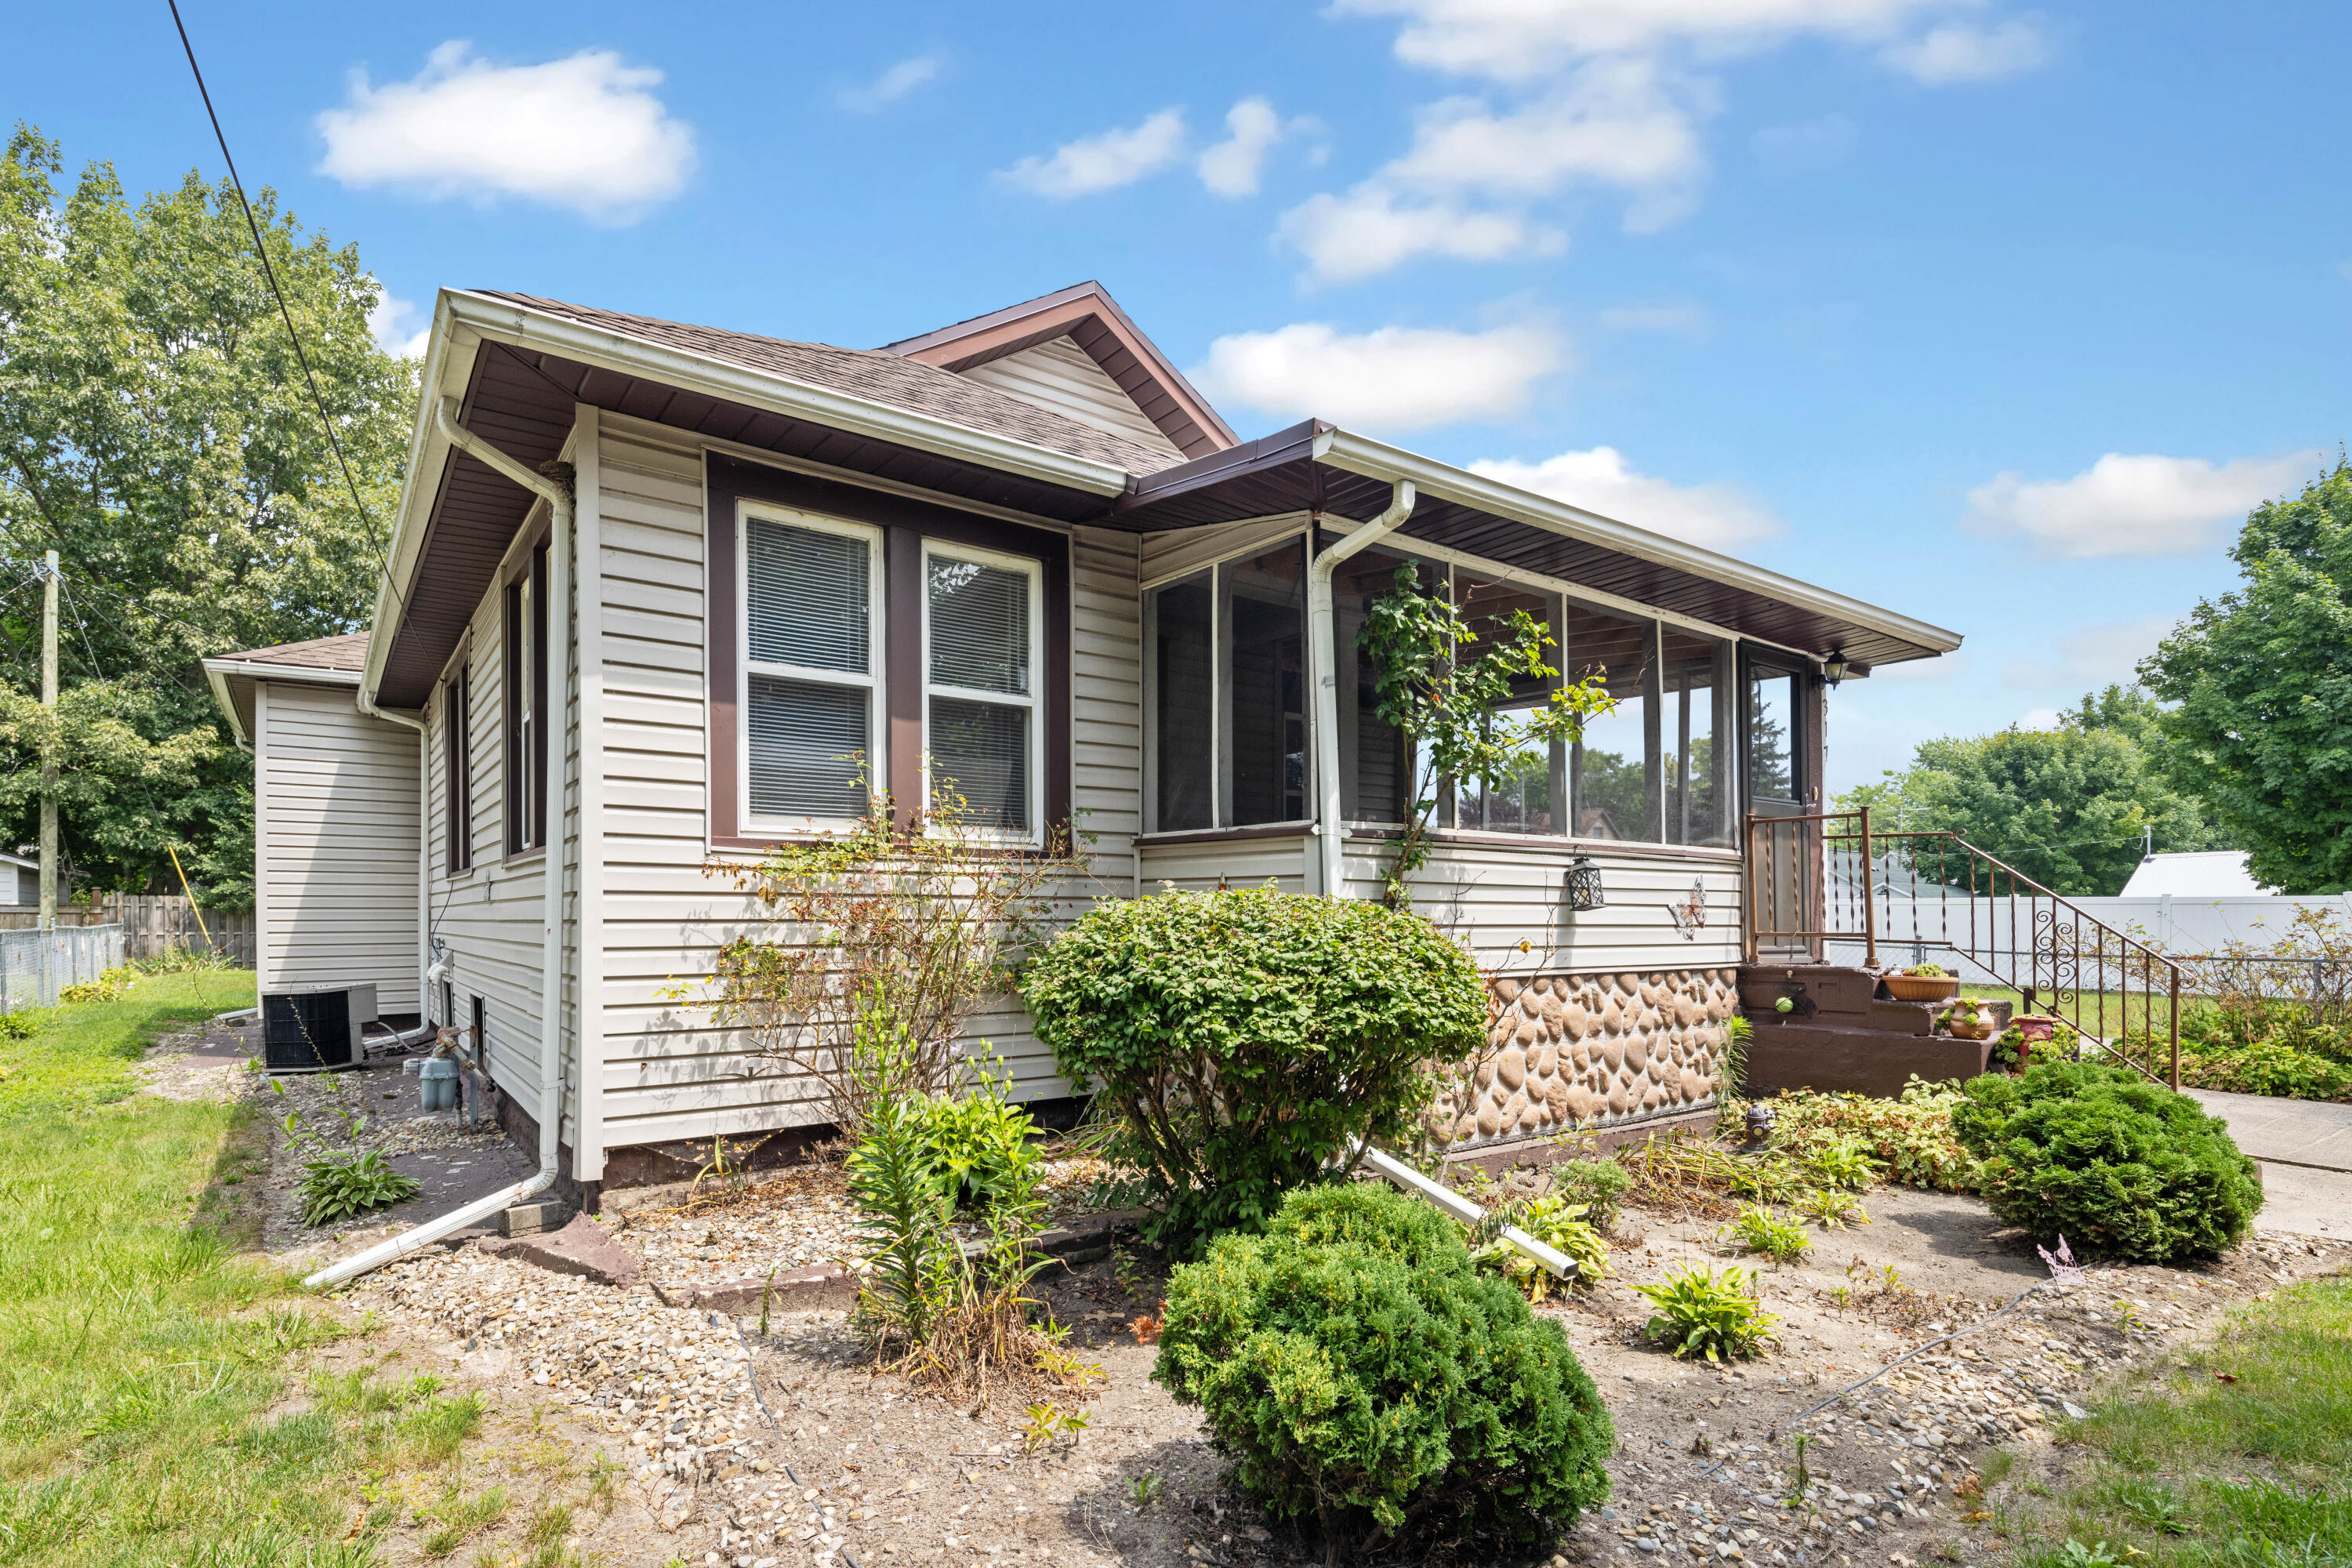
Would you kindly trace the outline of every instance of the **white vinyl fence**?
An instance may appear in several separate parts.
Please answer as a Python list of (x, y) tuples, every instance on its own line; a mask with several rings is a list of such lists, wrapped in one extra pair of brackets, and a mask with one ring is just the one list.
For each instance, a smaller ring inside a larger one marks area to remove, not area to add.
[(0, 1010), (55, 1005), (66, 986), (96, 981), (105, 970), (124, 963), (124, 931), (120, 924), (90, 926), (60, 926), (46, 933), (34, 931), (0, 931)]

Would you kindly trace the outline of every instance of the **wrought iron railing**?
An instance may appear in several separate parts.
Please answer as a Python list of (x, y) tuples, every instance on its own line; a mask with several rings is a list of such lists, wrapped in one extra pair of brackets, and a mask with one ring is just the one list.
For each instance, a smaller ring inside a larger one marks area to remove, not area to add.
[(1750, 963), (1783, 956), (1820, 962), (1836, 946), (1860, 945), (1862, 964), (1876, 970), (1892, 954), (1917, 963), (1937, 953), (1953, 953), (1991, 984), (2017, 991), (2026, 1010), (2063, 1019), (2096, 1049), (2178, 1089), (2183, 965), (2145, 942), (2114, 928), (2000, 860), (1949, 833), (1876, 830), (1866, 808), (1856, 812), (1748, 817), (1746, 831), (1748, 873), (1747, 949)]

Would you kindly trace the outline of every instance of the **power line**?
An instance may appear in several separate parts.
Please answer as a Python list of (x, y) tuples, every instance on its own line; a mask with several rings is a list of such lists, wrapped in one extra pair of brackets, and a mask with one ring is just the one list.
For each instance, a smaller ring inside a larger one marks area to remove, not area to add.
[[(175, 0), (167, 0), (191, 69), (252, 237), (266, 278), (276, 300), (325, 433), (361, 520), (372, 534), (376, 531), (351, 469), (274, 268), (199, 66)], [(387, 552), (381, 544), (377, 550), (382, 577), (404, 616), (404, 597), (391, 575)]]

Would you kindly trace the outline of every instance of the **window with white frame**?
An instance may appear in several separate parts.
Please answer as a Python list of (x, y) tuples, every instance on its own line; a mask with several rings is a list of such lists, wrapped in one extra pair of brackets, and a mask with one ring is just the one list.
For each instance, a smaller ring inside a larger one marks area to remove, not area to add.
[(877, 631), (881, 624), (880, 533), (873, 529), (786, 511), (745, 509), (742, 515), (743, 677), (740, 696), (743, 731), (743, 811), (748, 821), (847, 821), (862, 816), (880, 779), (881, 686)]
[(935, 803), (951, 794), (964, 803), (968, 821), (1025, 840), (1035, 839), (1041, 817), (1042, 739), (1037, 682), (1042, 667), (1042, 567), (1036, 561), (928, 542), (924, 549), (925, 795)]

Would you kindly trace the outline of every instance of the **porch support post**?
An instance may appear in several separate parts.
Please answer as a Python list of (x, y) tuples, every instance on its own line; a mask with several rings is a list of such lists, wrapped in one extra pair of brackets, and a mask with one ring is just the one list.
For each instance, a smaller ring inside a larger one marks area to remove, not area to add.
[(1307, 639), (1312, 676), (1309, 689), (1312, 770), (1318, 798), (1315, 830), (1319, 883), (1315, 891), (1336, 899), (1341, 892), (1343, 837), (1336, 672), (1339, 664), (1333, 582), (1335, 568), (1397, 529), (1409, 518), (1417, 499), (1413, 483), (1401, 479), (1392, 483), (1391, 503), (1379, 516), (1313, 558), (1309, 573), (1309, 620)]

